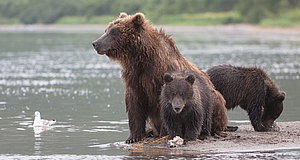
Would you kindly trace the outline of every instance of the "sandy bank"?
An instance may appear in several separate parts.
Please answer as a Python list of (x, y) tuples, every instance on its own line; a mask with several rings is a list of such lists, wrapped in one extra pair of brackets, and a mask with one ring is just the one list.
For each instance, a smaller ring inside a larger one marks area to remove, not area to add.
[(141, 146), (129, 148), (129, 151), (135, 154), (140, 154), (144, 153), (157, 155), (164, 154), (191, 154), (214, 153), (253, 152), (260, 151), (270, 151), (286, 149), (300, 149), (300, 121), (293, 122), (277, 122), (278, 126), (282, 129), (278, 132), (255, 132), (250, 125), (245, 125), (239, 126), (239, 128), (236, 132), (232, 132), (231, 135), (225, 138), (210, 138), (203, 141), (199, 140), (190, 142), (183, 146), (175, 148), (168, 148), (166, 141), (159, 142), (147, 144)]

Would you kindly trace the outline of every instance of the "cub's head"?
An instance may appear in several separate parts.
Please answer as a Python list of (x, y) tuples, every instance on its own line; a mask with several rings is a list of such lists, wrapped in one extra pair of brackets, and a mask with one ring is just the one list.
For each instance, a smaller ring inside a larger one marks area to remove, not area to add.
[(195, 76), (192, 74), (185, 75), (175, 74), (171, 74), (167, 73), (163, 75), (164, 83), (165, 83), (163, 88), (161, 97), (165, 100), (164, 101), (172, 106), (173, 111), (178, 114), (182, 112), (184, 109), (187, 103), (193, 96), (193, 85), (195, 80)]
[(280, 92), (273, 95), (269, 95), (266, 99), (266, 104), (264, 109), (264, 113), (262, 119), (263, 122), (262, 122), (265, 127), (269, 129), (270, 128), (273, 126), (273, 122), (279, 117), (283, 110), (283, 102), (285, 98), (286, 94), (285, 92), (281, 91)]
[(128, 54), (132, 53), (132, 50), (137, 49), (141, 44), (141, 35), (145, 28), (148, 22), (145, 18), (144, 14), (140, 13), (137, 13), (133, 15), (128, 15), (125, 13), (120, 13), (119, 17), (109, 24), (105, 31), (103, 35), (92, 43), (93, 46), (97, 53), (101, 55), (107, 55), (110, 59), (115, 60), (122, 60), (128, 56)]

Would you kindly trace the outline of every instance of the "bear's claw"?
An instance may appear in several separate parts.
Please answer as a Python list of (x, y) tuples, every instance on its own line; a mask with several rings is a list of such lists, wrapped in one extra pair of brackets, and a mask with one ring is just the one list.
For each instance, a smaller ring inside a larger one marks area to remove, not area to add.
[(142, 140), (142, 138), (128, 138), (125, 142), (126, 144), (130, 144), (138, 142)]

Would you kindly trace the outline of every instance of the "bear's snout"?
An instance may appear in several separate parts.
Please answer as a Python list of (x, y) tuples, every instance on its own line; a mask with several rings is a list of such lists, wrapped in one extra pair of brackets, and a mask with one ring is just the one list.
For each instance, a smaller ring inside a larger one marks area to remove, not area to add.
[(173, 106), (173, 111), (177, 114), (181, 113), (183, 109), (183, 106)]
[(108, 54), (109, 51), (110, 53), (111, 49), (111, 45), (107, 43), (102, 42), (102, 41), (97, 40), (93, 42), (92, 41), (92, 45), (97, 52), (97, 53), (101, 55)]
[(176, 97), (172, 100), (172, 105), (174, 112), (178, 114), (179, 113), (183, 110), (185, 103), (183, 99)]
[(177, 113), (179, 113), (181, 109), (180, 107), (174, 107), (174, 111)]
[(92, 44), (95, 49), (97, 46), (97, 42), (93, 42)]

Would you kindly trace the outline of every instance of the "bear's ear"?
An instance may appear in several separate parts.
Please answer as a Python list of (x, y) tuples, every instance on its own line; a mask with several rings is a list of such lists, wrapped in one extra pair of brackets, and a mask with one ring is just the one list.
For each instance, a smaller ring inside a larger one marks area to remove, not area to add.
[(119, 16), (119, 18), (124, 18), (128, 16), (127, 13), (123, 12), (121, 12)]
[(139, 26), (143, 25), (143, 24), (145, 21), (145, 17), (143, 13), (136, 13), (132, 18), (132, 22), (135, 26)]
[(185, 80), (191, 84), (193, 84), (195, 80), (195, 76), (193, 75), (189, 75)]
[(276, 97), (278, 101), (283, 101), (285, 98), (286, 93), (282, 91), (276, 96), (278, 97)]
[(173, 81), (173, 77), (168, 73), (165, 73), (163, 77), (165, 83), (169, 83)]

